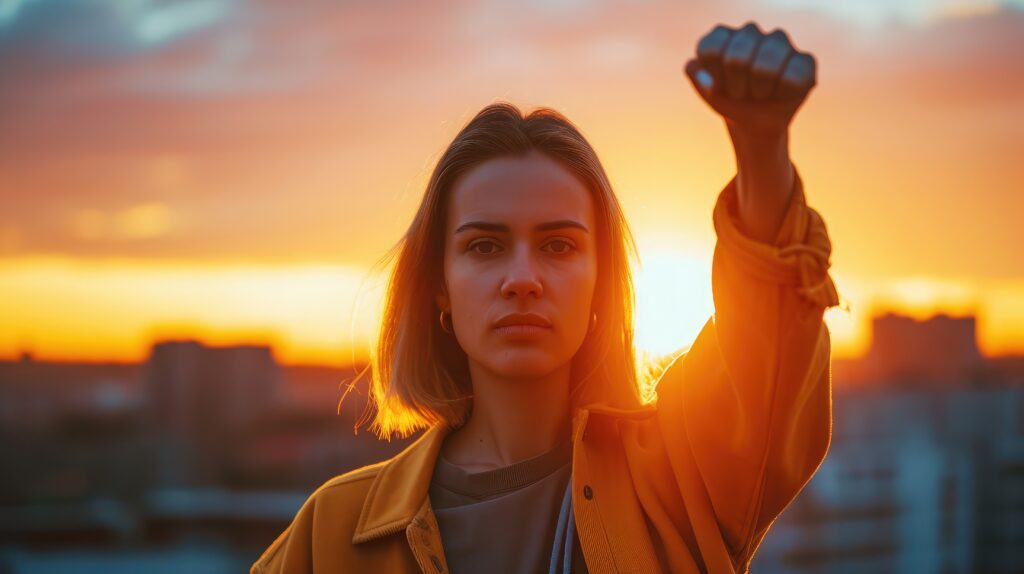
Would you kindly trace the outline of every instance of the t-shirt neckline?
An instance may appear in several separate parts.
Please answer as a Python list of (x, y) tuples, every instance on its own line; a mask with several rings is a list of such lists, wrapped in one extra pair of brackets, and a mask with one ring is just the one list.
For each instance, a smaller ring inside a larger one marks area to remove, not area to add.
[(554, 448), (537, 456), (497, 468), (476, 472), (467, 472), (464, 468), (449, 461), (439, 452), (437, 458), (433, 478), (435, 484), (453, 492), (476, 498), (484, 498), (497, 495), (524, 487), (547, 476), (571, 462), (572, 444), (569, 440), (558, 441)]

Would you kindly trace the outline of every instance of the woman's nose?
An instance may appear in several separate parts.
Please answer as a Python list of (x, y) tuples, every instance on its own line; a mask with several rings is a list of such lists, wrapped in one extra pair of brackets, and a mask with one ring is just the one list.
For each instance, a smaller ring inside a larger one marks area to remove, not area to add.
[(524, 249), (519, 249), (517, 255), (511, 259), (510, 267), (501, 287), (502, 296), (507, 298), (532, 296), (539, 297), (543, 294), (543, 287), (530, 253), (524, 253)]

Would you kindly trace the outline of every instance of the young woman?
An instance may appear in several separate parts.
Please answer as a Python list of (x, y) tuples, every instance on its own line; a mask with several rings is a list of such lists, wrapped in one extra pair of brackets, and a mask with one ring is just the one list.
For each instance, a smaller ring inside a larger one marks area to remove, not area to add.
[(634, 362), (630, 260), (632, 245), (622, 212), (594, 150), (567, 119), (547, 108), (523, 116), (510, 104), (488, 105), (461, 130), (436, 166), (417, 214), (398, 248), (373, 369), (374, 430), (383, 436), (428, 430), (395, 458), (336, 477), (319, 488), (252, 568), (253, 573), (430, 572), (745, 572), (768, 527), (814, 473), (828, 449), (831, 419), (828, 333), (822, 321), (823, 310), (838, 300), (828, 272), (830, 244), (821, 218), (806, 204), (801, 182), (788, 156), (788, 124), (815, 82), (814, 58), (793, 48), (783, 31), (764, 34), (753, 23), (736, 30), (721, 25), (705, 36), (685, 70), (704, 100), (724, 118), (736, 152), (738, 171), (719, 196), (713, 215), (717, 237), (712, 276), (715, 311), (690, 349), (668, 365), (651, 396), (640, 388)]

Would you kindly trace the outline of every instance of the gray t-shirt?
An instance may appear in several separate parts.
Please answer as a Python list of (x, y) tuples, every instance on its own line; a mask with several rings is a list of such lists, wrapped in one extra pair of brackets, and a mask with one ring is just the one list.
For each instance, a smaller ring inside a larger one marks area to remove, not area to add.
[[(438, 455), (429, 491), (431, 501), (439, 526), (446, 559), (451, 573), (456, 574), (480, 572), (547, 573), (560, 509), (571, 474), (572, 443), (566, 439), (551, 450), (536, 457), (495, 469), (470, 473)], [(574, 544), (572, 573), (587, 573), (577, 537)]]

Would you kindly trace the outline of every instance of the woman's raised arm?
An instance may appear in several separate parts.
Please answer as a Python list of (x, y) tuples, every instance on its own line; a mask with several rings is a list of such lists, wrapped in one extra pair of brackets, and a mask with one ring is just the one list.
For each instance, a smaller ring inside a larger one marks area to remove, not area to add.
[(698, 497), (709, 502), (716, 524), (694, 524), (697, 537), (722, 536), (733, 563), (745, 566), (773, 520), (798, 493), (823, 460), (830, 439), (831, 403), (828, 332), (822, 320), (824, 309), (839, 302), (829, 272), (830, 243), (821, 217), (806, 204), (802, 181), (790, 162), (786, 141), (789, 122), (814, 82), (814, 59), (795, 52), (781, 30), (764, 36), (752, 23), (737, 31), (720, 26), (699, 42), (698, 58), (687, 63), (687, 73), (710, 105), (724, 117), (736, 149), (738, 174), (721, 192), (713, 214), (717, 236), (712, 275), (715, 312), (687, 354), (672, 364), (658, 384), (658, 418), (672, 464), (688, 500)]

